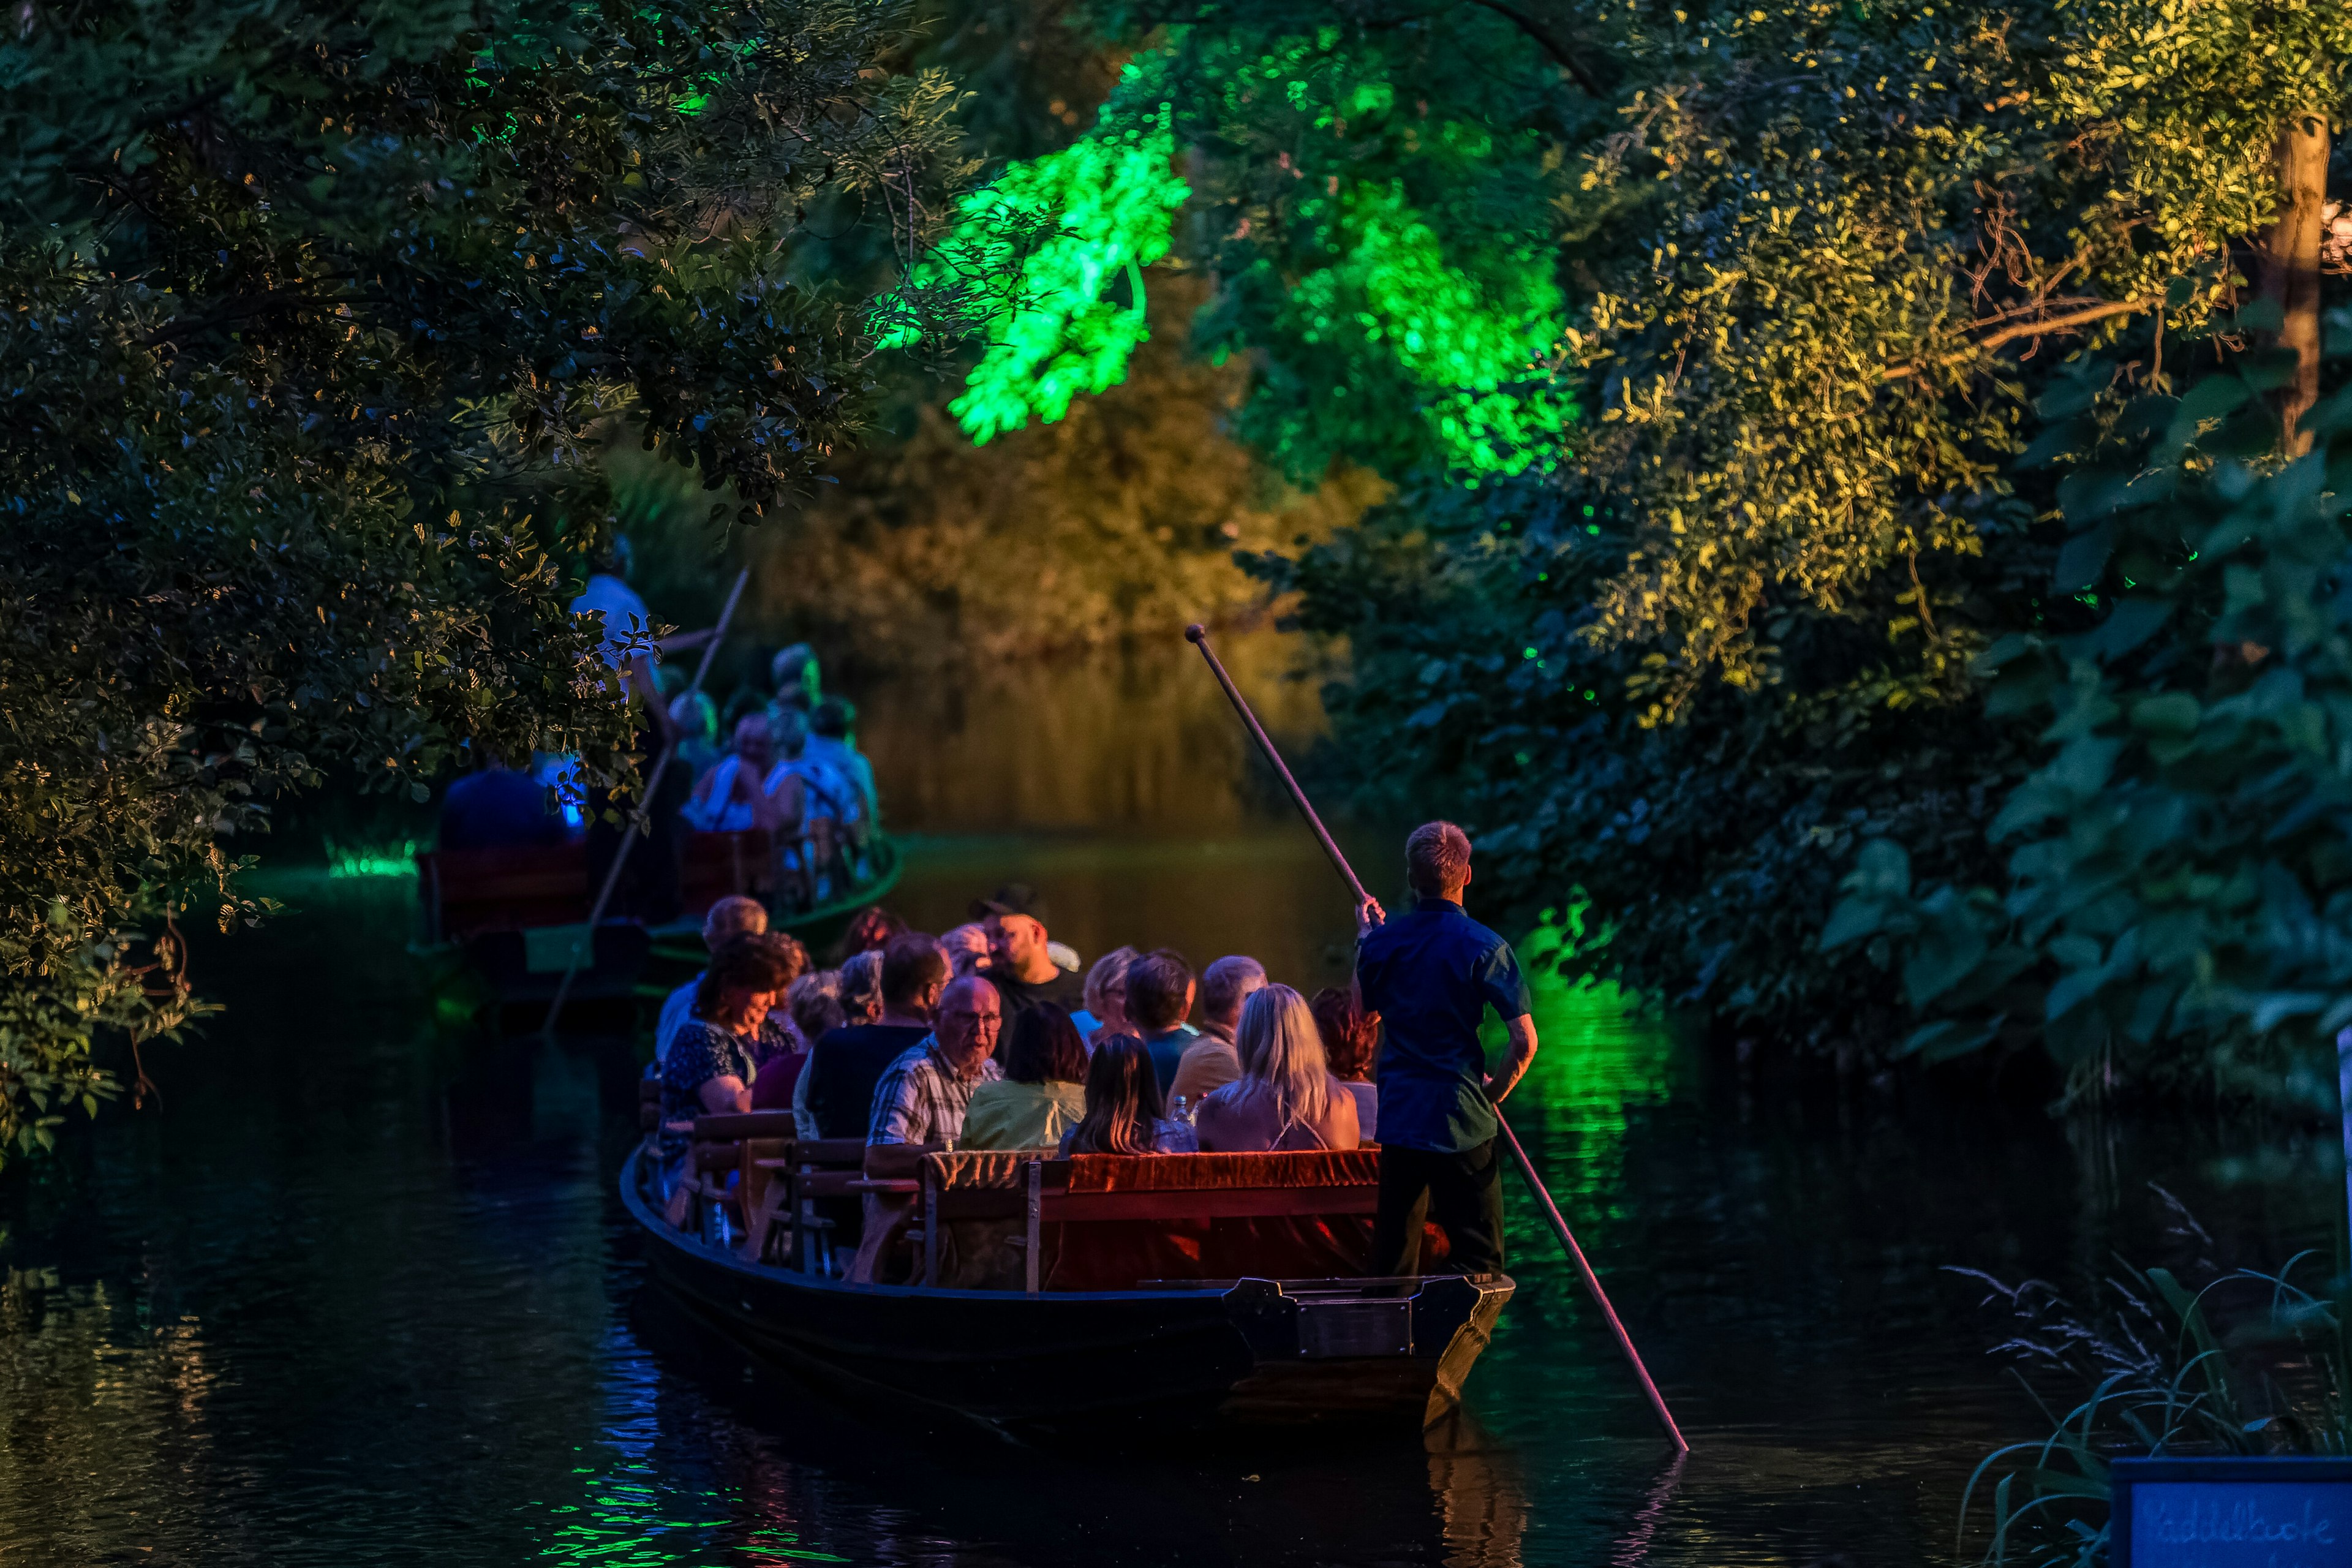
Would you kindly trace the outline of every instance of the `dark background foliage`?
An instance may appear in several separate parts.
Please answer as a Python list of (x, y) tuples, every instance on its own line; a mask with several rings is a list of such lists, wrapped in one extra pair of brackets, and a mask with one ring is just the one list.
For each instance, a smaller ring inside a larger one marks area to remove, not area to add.
[(169, 1031), (194, 1010), (172, 921), (254, 919), (230, 875), (282, 795), (334, 772), (415, 795), (470, 749), (577, 751), (595, 777), (626, 782), (628, 716), (566, 606), (610, 524), (593, 435), (625, 411), (653, 447), (755, 507), (801, 489), (861, 416), (870, 381), (863, 296), (804, 264), (799, 242), (814, 213), (880, 228), (882, 255), (919, 243), (928, 210), (963, 174), (942, 76), (877, 68), (906, 47), (902, 11), (824, 0), (643, 8), (499, 0), (358, 5), (237, 0), (195, 8), (152, 4), (19, 7), (0, 74), (0, 460), (8, 515), (0, 533), (0, 1144), (46, 1141), (62, 1104), (107, 1090), (86, 1054), (93, 1026)]

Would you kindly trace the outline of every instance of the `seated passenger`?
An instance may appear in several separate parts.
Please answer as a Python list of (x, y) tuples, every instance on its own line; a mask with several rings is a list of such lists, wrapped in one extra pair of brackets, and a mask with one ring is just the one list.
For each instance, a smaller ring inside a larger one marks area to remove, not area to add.
[(1256, 992), (1244, 1007), (1238, 1041), (1244, 1076), (1206, 1098), (1198, 1112), (1199, 1142), (1203, 1152), (1237, 1152), (1278, 1150), (1350, 1150), (1360, 1145), (1360, 1129), (1353, 1097), (1330, 1074), (1315, 1021), (1307, 1003), (1293, 988), (1276, 983)]
[(1017, 1015), (1006, 1033), (1002, 1079), (982, 1084), (972, 1094), (958, 1148), (967, 1150), (1058, 1149), (1064, 1133), (1084, 1116), (1087, 1053), (1076, 1027), (1060, 1007), (1045, 1003)]
[(1192, 1152), (1190, 1131), (1166, 1120), (1159, 1082), (1145, 1042), (1131, 1034), (1100, 1037), (1087, 1064), (1084, 1117), (1063, 1135), (1062, 1151), (1065, 1154), (1112, 1154), (1133, 1155)]
[(721, 762), (728, 753), (719, 741), (721, 733), (718, 709), (707, 693), (696, 690), (680, 693), (670, 704), (670, 715), (681, 731), (674, 765), (684, 770), (688, 780), (698, 781)]
[(1243, 1007), (1249, 995), (1268, 983), (1265, 967), (1252, 957), (1236, 955), (1217, 959), (1203, 973), (1201, 984), (1202, 1035), (1185, 1049), (1170, 1091), (1172, 1100), (1180, 1097), (1195, 1111), (1204, 1097), (1241, 1076), (1241, 1064), (1234, 1042)]
[(1181, 954), (1165, 948), (1143, 954), (1129, 963), (1127, 979), (1126, 1009), (1130, 1026), (1142, 1039), (1152, 1062), (1158, 1087), (1163, 1100), (1169, 1093), (1184, 1054), (1200, 1037), (1201, 1032), (1183, 1022), (1193, 1006), (1196, 991), (1194, 974)]
[[(952, 982), (941, 994), (932, 1032), (888, 1066), (876, 1087), (867, 1136), (868, 1148), (891, 1145), (953, 1145), (961, 1135), (971, 1098), (981, 1087), (1003, 1076), (993, 1058), (1001, 1022), (1001, 1001), (993, 986), (982, 977), (969, 976)], [(912, 1205), (907, 1195), (867, 1190), (860, 1249), (846, 1277), (853, 1283), (874, 1282), (877, 1268), (904, 1231)]]
[(952, 928), (939, 939), (948, 956), (954, 973), (959, 977), (977, 973), (985, 967), (990, 957), (986, 929), (982, 923), (972, 922)]
[(1370, 1073), (1378, 1047), (1380, 1015), (1365, 1011), (1352, 984), (1347, 988), (1326, 987), (1317, 994), (1310, 1005), (1330, 1071), (1353, 1098), (1358, 1110), (1360, 1141), (1365, 1145), (1376, 1142), (1378, 1095)]
[(1105, 1033), (1127, 1033), (1131, 1031), (1125, 1010), (1127, 966), (1139, 955), (1131, 946), (1121, 946), (1097, 959), (1087, 972), (1083, 990), (1085, 1009), (1071, 1016), (1091, 1052), (1096, 1037)]
[(800, 1074), (804, 1070), (813, 1041), (840, 1023), (837, 971), (813, 971), (795, 979), (788, 990), (783, 1006), (788, 1036), (784, 1047), (764, 1061), (753, 1089), (752, 1110), (791, 1110)]
[(762, 1038), (769, 1014), (781, 1001), (793, 978), (785, 950), (771, 937), (745, 935), (730, 939), (715, 952), (698, 989), (692, 1016), (674, 1038), (662, 1068), (662, 1150), (666, 1159), (684, 1152), (686, 1134), (671, 1131), (669, 1123), (708, 1114), (748, 1110), (751, 1104), (751, 1086), (773, 1038)]
[(931, 1034), (892, 1063), (877, 1084), (867, 1135), (868, 1145), (950, 1143), (961, 1137), (971, 1098), (981, 1085), (1003, 1077), (993, 1058), (1001, 1023), (1001, 1001), (994, 987), (982, 978), (971, 976), (953, 981), (941, 994)]
[(842, 975), (838, 970), (814, 971), (796, 981), (788, 997), (787, 1011), (795, 1030), (803, 1041), (812, 1043), (846, 1022), (841, 1001)]
[(770, 718), (778, 760), (764, 779), (769, 812), (781, 837), (790, 843), (786, 871), (800, 883), (806, 900), (820, 902), (834, 896), (836, 882), (847, 874), (856, 812), (856, 791), (836, 771), (807, 757), (808, 734), (803, 715), (789, 708), (771, 710)]
[(1039, 1005), (1052, 1005), (1066, 1012), (1083, 1005), (1083, 982), (1075, 975), (1076, 954), (1068, 971), (1054, 956), (1045, 921), (1049, 917), (1045, 900), (1034, 889), (1022, 883), (1000, 887), (992, 898), (974, 900), (971, 912), (984, 924), (989, 957), (985, 972), (1001, 994), (1008, 1020)]
[(445, 852), (558, 844), (568, 837), (565, 820), (551, 809), (549, 788), (530, 773), (510, 767), (503, 757), (479, 747), (480, 767), (450, 784), (441, 811), (438, 847)]
[[(707, 951), (713, 952), (733, 937), (765, 933), (768, 921), (767, 910), (754, 899), (732, 894), (716, 900), (706, 913), (701, 933)], [(655, 1046), (655, 1068), (649, 1076), (656, 1075), (679, 1029), (691, 1016), (696, 991), (708, 973), (707, 969), (678, 987), (665, 1000), (657, 1017)]]
[(840, 971), (839, 1002), (843, 1025), (872, 1023), (881, 1012), (880, 974), (883, 952), (879, 948), (855, 952), (844, 962)]
[(804, 1140), (863, 1138), (868, 1131), (876, 1087), (887, 1067), (929, 1035), (934, 1010), (951, 976), (946, 955), (935, 940), (920, 932), (905, 932), (893, 940), (881, 957), (882, 1013), (874, 1023), (845, 1025), (819, 1037), (795, 1088), (793, 1108), (800, 1134)]
[(813, 648), (807, 643), (796, 643), (776, 653), (771, 664), (772, 683), (775, 694), (770, 708), (771, 712), (791, 711), (804, 721), (822, 696), (821, 668)]
[(775, 826), (769, 796), (764, 787), (772, 762), (772, 733), (763, 717), (749, 716), (736, 725), (733, 752), (698, 780), (682, 815), (695, 828), (705, 832), (741, 831)]
[(804, 761), (831, 769), (854, 790), (853, 817), (844, 819), (858, 823), (860, 831), (874, 820), (878, 806), (872, 764), (856, 747), (855, 737), (856, 707), (845, 698), (829, 694), (818, 700), (809, 718), (810, 737), (805, 747)]

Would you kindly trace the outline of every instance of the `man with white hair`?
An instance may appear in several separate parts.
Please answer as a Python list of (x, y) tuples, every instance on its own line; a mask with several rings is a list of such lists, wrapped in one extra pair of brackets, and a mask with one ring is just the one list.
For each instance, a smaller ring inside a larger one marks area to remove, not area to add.
[[(955, 979), (941, 994), (931, 1034), (892, 1063), (876, 1088), (867, 1137), (867, 1146), (949, 1144), (960, 1137), (973, 1094), (982, 1083), (1002, 1079), (1002, 1070), (992, 1058), (1002, 1020), (1002, 1005), (996, 987), (976, 974)], [(913, 1206), (909, 1197), (867, 1192), (861, 1247), (846, 1278), (852, 1282), (872, 1283), (878, 1260), (905, 1230)]]

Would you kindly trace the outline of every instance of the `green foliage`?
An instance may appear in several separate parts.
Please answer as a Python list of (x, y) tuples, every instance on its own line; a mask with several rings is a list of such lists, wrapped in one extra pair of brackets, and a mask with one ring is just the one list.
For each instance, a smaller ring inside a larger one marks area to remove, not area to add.
[(2011, 796), (1989, 833), (2008, 850), (2005, 876), (1992, 886), (1916, 877), (1898, 844), (1876, 844), (1864, 857), (1822, 944), (1869, 943), (1881, 963), (1901, 963), (1906, 1002), (1928, 1017), (1906, 1046), (1936, 1056), (1967, 1049), (2017, 1019), (2032, 1025), (2078, 1082), (2161, 1071), (2184, 1042), (2231, 1047), (2223, 1061), (2333, 1103), (2331, 1059), (2321, 1048), (2352, 1020), (2352, 595), (2345, 479), (2352, 470), (2352, 399), (2340, 392), (2305, 418), (2315, 450), (2283, 467), (2269, 457), (2277, 427), (2260, 396), (2284, 370), (2255, 359), (2199, 380), (2179, 397), (2150, 393), (2127, 401), (2105, 394), (2106, 367), (2095, 361), (2046, 400), (2055, 445), (2082, 452), (2061, 489), (2071, 537), (2057, 566), (2061, 586), (2095, 589), (2107, 605), (2099, 624), (2072, 637), (2004, 637), (1977, 661), (1991, 710), (2032, 716), (2041, 725), (2042, 762)]
[[(1397, 69), (1427, 46), (1334, 28), (1178, 26), (1128, 67), (1092, 132), (1067, 150), (1009, 167), (992, 190), (970, 197), (940, 265), (1027, 254), (1021, 289), (1007, 295), (955, 413), (982, 441), (1028, 417), (1060, 418), (1073, 392), (1099, 391), (1118, 380), (1141, 335), (1139, 268), (1178, 247), (1184, 265), (1208, 268), (1222, 286), (1195, 334), (1214, 357), (1243, 350), (1265, 360), (1236, 427), (1297, 479), (1318, 479), (1338, 458), (1399, 473), (1426, 464), (1475, 475), (1550, 466), (1576, 407), (1551, 373), (1564, 321), (1550, 250), (1559, 225), (1544, 188), (1562, 182), (1535, 133), (1499, 134), (1491, 110), (1527, 75), (1484, 26), (1444, 45), (1450, 91), (1433, 114), (1429, 93), (1401, 105)], [(1178, 179), (1171, 164), (1180, 143), (1197, 172)], [(1129, 281), (1124, 312), (1105, 293), (1122, 275)], [(1190, 200), (1189, 241), (1177, 236), (1174, 209)]]
[[(1170, 169), (1173, 150), (1163, 108), (1053, 153), (1008, 167), (992, 184), (961, 199), (958, 224), (918, 271), (921, 281), (1001, 279), (992, 312), (978, 328), (989, 345), (950, 408), (978, 444), (1037, 419), (1059, 420), (1076, 395), (1099, 394), (1124, 378), (1132, 353), (1150, 335), (1142, 270), (1169, 250), (1172, 213), (1191, 193)], [(1115, 281), (1126, 283), (1129, 298), (1123, 305), (1108, 298)]]
[(228, 926), (261, 912), (235, 891), (236, 851), (268, 827), (274, 801), (336, 769), (415, 795), (469, 747), (580, 751), (594, 777), (627, 783), (627, 721), (586, 626), (568, 615), (581, 557), (606, 531), (606, 497), (589, 431), (610, 412), (632, 410), (655, 445), (755, 505), (798, 489), (852, 427), (867, 379), (863, 300), (835, 297), (793, 268), (803, 215), (823, 202), (908, 223), (958, 172), (944, 81), (874, 68), (902, 46), (897, 11), (840, 0), (693, 4), (659, 9), (528, 0), (358, 5), (246, 0), (192, 8), (144, 3), (23, 9), (0, 67), (0, 1149), (44, 1142), (64, 1102), (104, 1091), (87, 1058), (93, 1027), (169, 1032), (194, 1009), (165, 919), (185, 909)]
[(1165, 330), (1198, 305), (1196, 279), (1165, 279), (1150, 301), (1163, 330), (1138, 352), (1131, 381), (1072, 406), (1065, 418), (1013, 431), (977, 450), (938, 406), (924, 409), (910, 437), (869, 443), (834, 466), (839, 482), (789, 518), (742, 537), (740, 549), (755, 568), (751, 603), (775, 642), (810, 635), (864, 661), (921, 668), (1062, 652), (1130, 637), (1172, 637), (1189, 621), (1245, 619), (1262, 611), (1262, 590), (1233, 566), (1234, 553), (1327, 538), (1378, 493), (1368, 475), (1341, 475), (1307, 493), (1278, 483), (1219, 429), (1246, 386), (1242, 366), (1212, 367), (1181, 352), (1180, 333)]
[[(2275, 205), (2274, 142), (2293, 116), (2342, 107), (2352, 16), (2328, 6), (1770, 3), (1720, 11), (1600, 3), (1448, 10), (1243, 0), (1119, 13), (1145, 42), (1194, 191), (1171, 254), (1218, 279), (1201, 340), (1252, 357), (1257, 390), (1235, 427), (1300, 474), (1341, 457), (1396, 478), (1401, 499), (1329, 545), (1252, 563), (1273, 584), (1302, 594), (1301, 624), (1351, 648), (1330, 760), (1380, 805), (1467, 817), (1516, 917), (1588, 894), (1606, 932), (1570, 961), (1780, 1040), (1891, 1042), (1910, 1030), (1894, 956), (1821, 936), (1862, 842), (1899, 844), (1917, 878), (1964, 888), (1997, 880), (2008, 848), (1990, 837), (2011, 793), (2038, 767), (2041, 721), (2021, 705), (1986, 702), (1987, 651), (2074, 637), (2105, 612), (2051, 576), (2073, 543), (2058, 522), (2053, 478), (2028, 457), (2033, 411), (2070, 337), (2109, 347), (2140, 378), (2241, 302), (2240, 258)], [(1448, 316), (1439, 341), (1540, 370), (1516, 388), (1589, 410), (1581, 428), (1538, 420), (1432, 438), (1428, 421), (1463, 370), (1414, 355), (1392, 301), (1408, 294)], [(1369, 247), (1350, 217), (1392, 189), (1412, 215)], [(1417, 249), (1419, 223), (1444, 264), (1402, 268), (1387, 292), (1368, 280)], [(1480, 300), (1496, 331), (1465, 330), (1456, 295)]]

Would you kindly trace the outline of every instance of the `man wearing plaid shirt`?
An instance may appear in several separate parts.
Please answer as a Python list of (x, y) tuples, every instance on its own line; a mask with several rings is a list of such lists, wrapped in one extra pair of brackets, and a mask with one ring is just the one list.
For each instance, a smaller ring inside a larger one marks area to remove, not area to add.
[[(944, 1144), (961, 1136), (971, 1098), (981, 1083), (1002, 1079), (1002, 1069), (992, 1058), (1001, 1024), (1002, 1002), (995, 986), (976, 974), (954, 980), (941, 995), (931, 1035), (893, 1061), (877, 1084), (870, 1117), (867, 1146)], [(864, 1237), (847, 1279), (854, 1282), (872, 1282), (877, 1261), (902, 1233), (911, 1217), (912, 1201), (901, 1195), (867, 1192)]]
[(954, 981), (942, 994), (932, 1034), (893, 1061), (877, 1083), (870, 1114), (868, 1145), (945, 1142), (960, 1136), (971, 1096), (981, 1083), (1003, 1078), (1002, 1070), (992, 1058), (1001, 1025), (1001, 1000), (993, 984), (973, 974)]

